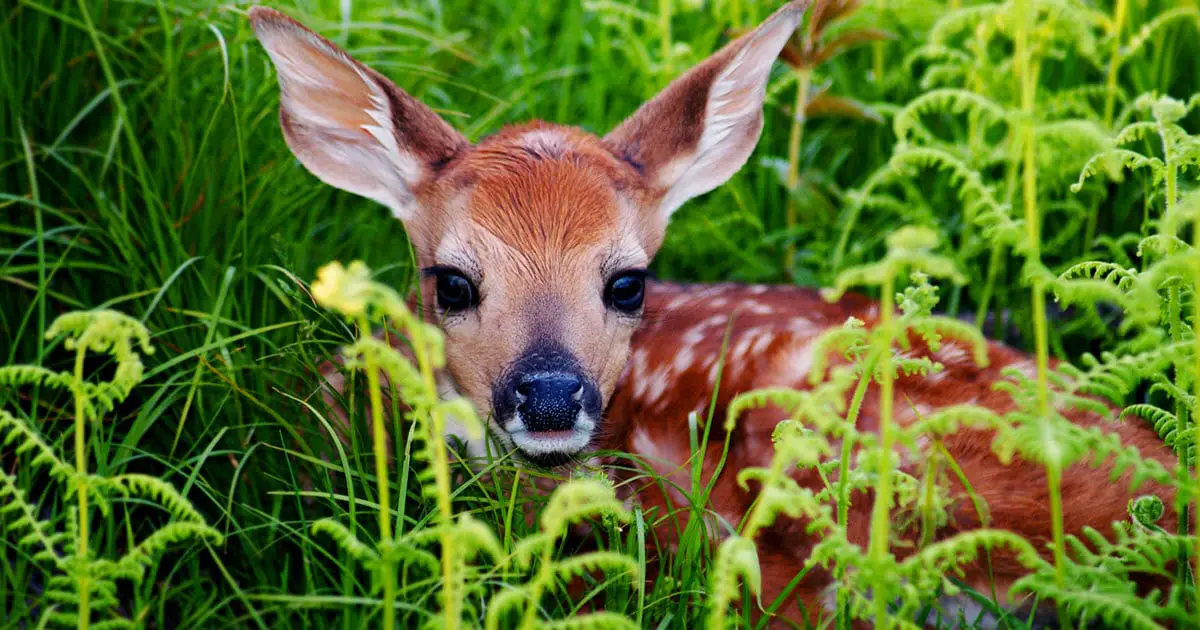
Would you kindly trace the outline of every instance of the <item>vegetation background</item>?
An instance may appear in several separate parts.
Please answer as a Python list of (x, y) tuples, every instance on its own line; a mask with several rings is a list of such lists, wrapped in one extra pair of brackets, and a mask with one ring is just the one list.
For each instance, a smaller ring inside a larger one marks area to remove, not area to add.
[[(405, 290), (413, 270), (404, 231), (379, 205), (322, 186), (289, 154), (278, 129), (275, 73), (250, 30), (245, 3), (208, 0), (7, 0), (0, 9), (0, 362), (70, 370), (72, 356), (45, 333), (62, 312), (99, 308), (121, 310), (149, 328), (156, 349), (130, 397), (91, 426), (86, 454), (96, 475), (144, 473), (173, 484), (223, 537), (177, 544), (150, 565), (145, 580), (120, 582), (115, 614), (143, 627), (358, 627), (380, 623), (369, 570), (310, 527), (324, 516), (369, 523), (378, 506), (368, 448), (338, 453), (316, 402), (314, 365), (354, 337), (353, 329), (312, 302), (307, 285), (326, 261), (363, 259), (386, 284)], [(1032, 349), (1030, 292), (1018, 257), (978, 223), (981, 189), (1003, 208), (1019, 207), (1019, 159), (999, 118), (938, 91), (950, 87), (1016, 112), (1019, 103), (1009, 11), (1013, 6), (954, 0), (833, 1), (797, 37), (771, 87), (765, 130), (751, 163), (727, 185), (680, 210), (654, 268), (660, 278), (829, 284), (846, 268), (881, 258), (888, 234), (913, 223), (933, 230), (970, 282), (943, 288), (941, 309), (984, 325), (986, 333)], [(566, 0), (562, 2), (300, 0), (268, 3), (310, 25), (430, 105), (474, 140), (510, 122), (541, 118), (604, 133), (676, 75), (776, 8), (773, 0)], [(1040, 260), (1056, 275), (1088, 259), (1139, 269), (1139, 240), (1155, 233), (1165, 202), (1159, 177), (1092, 178), (1078, 194), (1070, 189), (1093, 156), (1108, 149), (1122, 125), (1138, 118), (1135, 97), (1150, 92), (1187, 101), (1200, 90), (1200, 6), (1189, 0), (1032, 1), (1039, 72), (1038, 123), (1062, 123), (1040, 137), (1038, 196), (1045, 219)], [(693, 536), (649, 593), (623, 578), (596, 587), (595, 596), (645, 627), (690, 627), (708, 593), (710, 552)], [(15, 535), (5, 535), (0, 601), (4, 623), (29, 627), (56, 604), (52, 581)], [(1051, 308), (1050, 350), (1065, 359), (1126, 349), (1130, 338), (1115, 308)], [(0, 406), (25, 422), (53, 449), (67, 451), (73, 437), (70, 393), (0, 381)], [(475, 479), (455, 488), (456, 507), (494, 526), (506, 551), (531, 530), (503, 484)], [(170, 515), (141, 499), (118, 499), (109, 517), (93, 519), (93, 553), (113, 556)], [(61, 492), (8, 439), (0, 463), (42, 521), (57, 529), (72, 519)], [(404, 624), (428, 621), (436, 608), (432, 579), (405, 575), (397, 597)], [(401, 531), (428, 526), (435, 510), (406, 472), (398, 485)], [(904, 169), (893, 157), (919, 143), (959, 155), (966, 169)], [(1150, 326), (1188, 340), (1190, 290), (1177, 289), (1174, 315)], [(644, 569), (642, 514), (627, 525), (609, 524)], [(568, 616), (574, 603), (560, 593), (541, 601), (548, 619)], [(496, 569), (475, 577), (494, 590), (521, 571)], [(101, 380), (111, 377), (111, 362), (88, 358), (85, 372)], [(1178, 192), (1194, 188), (1195, 172), (1183, 161)], [(1196, 131), (1200, 115), (1192, 107), (1178, 124)], [(7, 531), (15, 531), (13, 514), (0, 507)], [(1148, 136), (1137, 146), (1162, 153)]]

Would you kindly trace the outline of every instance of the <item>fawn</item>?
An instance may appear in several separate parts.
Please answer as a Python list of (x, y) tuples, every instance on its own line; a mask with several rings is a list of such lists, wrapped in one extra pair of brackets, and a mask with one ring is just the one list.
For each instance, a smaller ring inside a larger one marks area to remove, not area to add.
[[(855, 316), (870, 326), (878, 320), (879, 304), (854, 294), (830, 305), (810, 288), (732, 285), (689, 286), (647, 281), (647, 267), (662, 243), (669, 218), (683, 203), (723, 183), (746, 163), (762, 130), (762, 105), (772, 63), (801, 21), (808, 2), (789, 2), (760, 25), (685, 73), (603, 138), (569, 127), (539, 122), (510, 127), (473, 144), (423, 104), (325, 39), (273, 9), (251, 8), (253, 27), (277, 69), (281, 95), (280, 122), (286, 142), (305, 167), (322, 181), (388, 206), (407, 229), (422, 273), (425, 316), (438, 320), (446, 335), (446, 383), (470, 399), (487, 419), (491, 438), (534, 465), (554, 467), (598, 448), (635, 454), (685, 488), (691, 481), (679, 468), (692, 457), (686, 416), (706, 409), (716, 388), (718, 411), (738, 392), (769, 386), (805, 387), (816, 335)], [(1016, 531), (1043, 548), (1050, 535), (1045, 471), (1018, 459), (1006, 467), (991, 453), (989, 432), (963, 430), (943, 442), (990, 509), (992, 526)], [(989, 367), (976, 366), (963, 346), (948, 342), (933, 356), (946, 370), (930, 377), (898, 377), (895, 388), (899, 423), (950, 404), (972, 402), (1001, 412), (1012, 408), (1010, 396), (991, 390), (1002, 368), (1033, 369), (1029, 356), (997, 343), (989, 344)], [(737, 470), (770, 461), (772, 429), (785, 415), (769, 408), (747, 413), (734, 428), (727, 463), (712, 492), (710, 509), (736, 527), (755, 497), (736, 483)], [(1129, 483), (1108, 483), (1109, 467), (1067, 469), (1062, 484), (1068, 534), (1126, 519)], [(758, 536), (765, 598), (774, 598), (802, 567), (814, 542), (801, 521), (782, 519)], [(817, 569), (803, 579), (781, 617), (814, 619), (831, 614), (830, 575)], [(1006, 602), (1006, 587), (1022, 574), (1022, 565), (997, 553), (989, 567), (968, 567), (965, 582)], [(1174, 457), (1149, 427), (1131, 423), (1108, 427), (1145, 454), (1172, 468)], [(852, 540), (866, 541), (870, 498), (853, 502), (848, 523)], [(638, 490), (636, 500), (646, 507), (677, 505), (684, 497), (652, 486)], [(980, 526), (980, 517), (965, 501), (938, 537)], [(860, 411), (859, 426), (872, 428), (880, 396), (873, 390)], [(1109, 422), (1095, 414), (1067, 412), (1074, 422), (1092, 425)], [(728, 351), (718, 389), (718, 360), (728, 327)], [(1171, 488), (1145, 486), (1172, 507)], [(815, 473), (793, 472), (800, 484), (821, 484)], [(327, 369), (332, 387), (341, 388), (341, 376)], [(709, 472), (720, 452), (704, 452)], [(970, 606), (964, 601), (945, 601), (947, 608)], [(658, 533), (670, 544), (671, 530)]]

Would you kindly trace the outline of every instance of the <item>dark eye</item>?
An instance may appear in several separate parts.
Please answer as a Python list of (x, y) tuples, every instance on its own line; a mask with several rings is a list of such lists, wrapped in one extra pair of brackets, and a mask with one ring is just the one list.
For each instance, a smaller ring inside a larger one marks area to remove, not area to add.
[(437, 304), (443, 310), (449, 312), (459, 312), (478, 305), (478, 294), (474, 286), (468, 278), (457, 270), (440, 268), (435, 270), (436, 280)]
[(605, 302), (611, 308), (629, 314), (635, 313), (641, 309), (644, 299), (645, 280), (646, 272), (641, 270), (624, 271), (613, 277), (609, 282), (605, 292)]

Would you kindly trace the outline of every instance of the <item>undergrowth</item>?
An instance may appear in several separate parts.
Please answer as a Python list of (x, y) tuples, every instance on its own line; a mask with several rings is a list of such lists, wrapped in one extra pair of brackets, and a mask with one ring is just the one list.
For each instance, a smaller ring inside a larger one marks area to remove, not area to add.
[[(821, 540), (808, 565), (838, 575), (834, 617), (810, 622), (842, 628), (854, 618), (885, 627), (976, 625), (940, 616), (935, 595), (965, 594), (1011, 629), (1032, 625), (962, 582), (958, 568), (1003, 549), (1031, 570), (1012, 590), (1031, 601), (1052, 601), (1070, 626), (1194, 627), (1199, 619), (1196, 444), (1200, 380), (1200, 259), (1200, 7), (1194, 1), (824, 1), (781, 58), (756, 159), (727, 185), (680, 210), (654, 270), (665, 278), (786, 282), (865, 291), (882, 299), (884, 319), (870, 330), (853, 320), (821, 337), (819, 355), (847, 360), (813, 370), (812, 389), (752, 391), (736, 398), (726, 418), (767, 403), (788, 409), (769, 468), (740, 472), (762, 495), (736, 533), (713, 545), (703, 519), (690, 519), (674, 551), (653, 562), (653, 523), (594, 470), (575, 470), (571, 480), (524, 469), (502, 455), (480, 471), (457, 464), (441, 436), (448, 422), (480, 429), (469, 404), (439, 398), (433, 373), (443, 360), (440, 331), (416, 319), (403, 304), (414, 275), (404, 230), (375, 206), (319, 184), (291, 158), (279, 136), (275, 78), (239, 3), (19, 0), (0, 9), (0, 302), (0, 501), (5, 555), (0, 588), (4, 624), (17, 627), (763, 627), (780, 602), (762, 601), (754, 534), (778, 517), (806, 517)], [(764, 0), (383, 3), (300, 0), (277, 3), (425, 100), (473, 140), (507, 123), (536, 117), (606, 131), (678, 73), (775, 8)], [(954, 473), (951, 459), (935, 455), (918, 474), (899, 464), (922, 439), (934, 442), (965, 427), (990, 427), (996, 454), (1044, 468), (1055, 534), (1047, 546), (989, 527), (933, 542), (947, 505), (935, 478)], [(938, 410), (904, 426), (884, 404), (878, 434), (852, 428), (868, 390), (889, 391), (898, 375), (933, 374), (942, 366), (906, 352), (912, 338), (932, 348), (949, 339), (979, 350), (985, 335), (1030, 350), (1038, 367), (999, 384), (1015, 405), (1004, 415), (967, 405)], [(1159, 500), (1140, 497), (1112, 532), (1065, 533), (1062, 473), (1106, 460), (1133, 480), (1175, 487), (1174, 523)], [(1082, 408), (1120, 422), (1149, 422), (1179, 459), (1169, 467), (1143, 457), (1109, 433), (1068, 423), (1064, 411)], [(322, 404), (316, 364), (340, 355), (346, 367), (346, 427)], [(859, 545), (846, 534), (849, 499), (865, 487), (874, 490), (868, 541)], [(798, 466), (819, 471), (830, 483), (818, 491), (798, 487), (787, 474)], [(916, 541), (897, 541), (897, 518), (918, 524)], [(1158, 577), (1153, 593), (1134, 589), (1134, 572)]]

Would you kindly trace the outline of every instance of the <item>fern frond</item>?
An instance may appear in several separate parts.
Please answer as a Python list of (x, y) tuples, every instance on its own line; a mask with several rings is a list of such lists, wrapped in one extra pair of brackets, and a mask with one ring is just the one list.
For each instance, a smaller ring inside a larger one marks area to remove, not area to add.
[(597, 551), (569, 557), (557, 561), (554, 568), (557, 575), (562, 579), (567, 580), (596, 571), (604, 571), (608, 576), (627, 575), (634, 580), (638, 579), (639, 571), (637, 562), (631, 557), (618, 552), (608, 551)]
[(1139, 54), (1148, 43), (1154, 41), (1161, 41), (1162, 32), (1168, 28), (1180, 23), (1191, 23), (1196, 29), (1200, 31), (1200, 11), (1193, 7), (1181, 7), (1164, 11), (1143, 25), (1139, 30), (1126, 44), (1120, 52), (1120, 57), (1122, 61)]
[(202, 525), (206, 520), (185, 497), (171, 484), (158, 478), (143, 474), (129, 473), (106, 478), (94, 477), (96, 483), (105, 488), (111, 488), (126, 496), (137, 496), (151, 499), (166, 510), (176, 519)]
[(556, 536), (566, 531), (567, 525), (589, 516), (605, 515), (626, 522), (633, 517), (616, 497), (612, 485), (595, 479), (574, 479), (555, 488), (540, 518), (543, 530)]
[(963, 7), (945, 13), (931, 28), (927, 37), (930, 42), (942, 46), (950, 46), (955, 36), (973, 31), (982, 24), (994, 22), (1002, 8), (1000, 4), (984, 4)]
[(314, 534), (322, 533), (333, 539), (340, 549), (346, 552), (358, 562), (369, 568), (378, 566), (380, 555), (372, 548), (358, 539), (346, 526), (331, 518), (325, 518), (315, 521), (310, 528)]
[(756, 546), (752, 540), (735, 535), (724, 540), (717, 549), (710, 581), (710, 592), (712, 600), (710, 605), (708, 627), (716, 629), (725, 627), (729, 604), (736, 600), (740, 593), (742, 583), (746, 584), (752, 594), (761, 593), (761, 573)]
[(24, 492), (18, 485), (18, 479), (0, 468), (0, 498), (3, 502), (0, 506), (0, 515), (6, 517), (5, 532), (7, 540), (13, 540), (23, 530), (27, 532), (17, 540), (18, 545), (28, 548), (40, 547), (41, 551), (35, 551), (35, 558), (48, 561), (56, 565), (62, 564), (63, 559), (56, 547), (53, 535), (49, 530), (51, 525), (38, 519), (36, 506), (28, 501)]
[(494, 559), (504, 558), (504, 550), (492, 529), (482, 522), (474, 518), (468, 512), (459, 516), (459, 521), (455, 526), (455, 533), (464, 549), (463, 558), (468, 559), (478, 553), (484, 552)]
[(602, 611), (570, 618), (543, 622), (542, 627), (548, 630), (622, 630), (626, 629), (635, 630), (639, 627), (631, 620), (624, 616), (614, 612)]
[(1098, 153), (1088, 160), (1079, 176), (1077, 182), (1070, 187), (1072, 192), (1079, 192), (1088, 179), (1095, 176), (1104, 175), (1114, 181), (1122, 181), (1125, 170), (1149, 169), (1151, 176), (1151, 186), (1159, 186), (1165, 177), (1166, 167), (1161, 159), (1154, 157), (1148, 157), (1136, 152), (1125, 149), (1113, 148)]
[(74, 467), (61, 460), (50, 445), (45, 442), (33, 429), (24, 422), (6, 411), (0, 410), (0, 444), (11, 446), (15, 444), (15, 450), (16, 454), (34, 453), (29, 465), (47, 468), (51, 476), (61, 482), (68, 482), (74, 479), (76, 472)]
[(505, 613), (516, 610), (521, 603), (529, 599), (529, 594), (525, 588), (507, 588), (494, 595), (488, 603), (485, 621), (485, 630), (500, 630)]
[(1150, 404), (1135, 404), (1126, 407), (1120, 412), (1119, 419), (1124, 419), (1128, 416), (1133, 416), (1151, 423), (1154, 429), (1161, 439), (1169, 445), (1173, 445), (1178, 424), (1175, 414)]
[(1161, 625), (1155, 619), (1140, 608), (1130, 604), (1128, 600), (1112, 597), (1110, 593), (1091, 593), (1073, 588), (1059, 588), (1052, 573), (1047, 574), (1037, 573), (1026, 576), (1016, 581), (1009, 590), (1014, 593), (1026, 592), (1035, 593), (1039, 596), (1056, 602), (1060, 609), (1069, 615), (1076, 617), (1085, 614), (1103, 619), (1107, 625), (1135, 630), (1161, 630)]
[(1066, 377), (1068, 385), (1063, 392), (1067, 394), (1079, 393), (1101, 396), (1118, 405), (1127, 395), (1143, 381), (1154, 376), (1170, 364), (1189, 355), (1191, 349), (1189, 344), (1178, 343), (1165, 345), (1140, 353), (1120, 356), (1104, 351), (1099, 359), (1089, 353), (1082, 355), (1080, 360), (1084, 367), (1082, 370), (1069, 363), (1061, 363), (1057, 371)]
[(929, 169), (948, 173), (950, 182), (957, 190), (958, 198), (964, 202), (963, 212), (967, 220), (977, 223), (983, 227), (989, 236), (1007, 244), (1014, 244), (1020, 240), (1019, 223), (1010, 216), (1011, 208), (998, 200), (996, 193), (990, 186), (986, 185), (980, 172), (971, 168), (964, 162), (947, 151), (935, 148), (910, 146), (896, 150), (889, 162), (891, 166), (901, 172), (911, 173), (916, 169)]
[(771, 387), (757, 389), (737, 394), (730, 402), (726, 411), (725, 428), (728, 432), (735, 427), (738, 418), (747, 411), (772, 406), (778, 407), (789, 415), (805, 401), (806, 393), (795, 389), (783, 387)]
[(1117, 264), (1103, 261), (1088, 261), (1073, 265), (1059, 275), (1059, 280), (1073, 280), (1081, 278), (1101, 281), (1110, 284), (1123, 291), (1132, 287), (1137, 275), (1137, 269), (1129, 269)]
[(970, 113), (978, 117), (980, 124), (985, 127), (996, 124), (1007, 124), (1008, 115), (1004, 108), (983, 96), (964, 89), (944, 88), (924, 93), (911, 101), (898, 112), (893, 122), (893, 131), (902, 146), (913, 140), (918, 140), (928, 143), (936, 137), (921, 121), (921, 117), (936, 113), (961, 115)]
[(216, 530), (204, 523), (188, 522), (172, 522), (158, 529), (144, 539), (117, 561), (117, 573), (137, 583), (141, 583), (145, 568), (151, 567), (155, 560), (169, 546), (192, 540), (203, 539), (218, 545), (223, 542), (223, 536)]
[(1028, 567), (1034, 567), (1039, 557), (1033, 545), (1020, 535), (1004, 530), (981, 529), (959, 533), (949, 538), (928, 545), (897, 565), (897, 572), (915, 583), (935, 575), (938, 581), (949, 572), (963, 565), (974, 561), (982, 551), (1004, 548), (1016, 552), (1016, 559)]
[(24, 386), (37, 386), (52, 387), (69, 391), (73, 385), (74, 377), (68, 372), (56, 372), (40, 366), (26, 365), (12, 365), (0, 367), (0, 385), (11, 387)]

